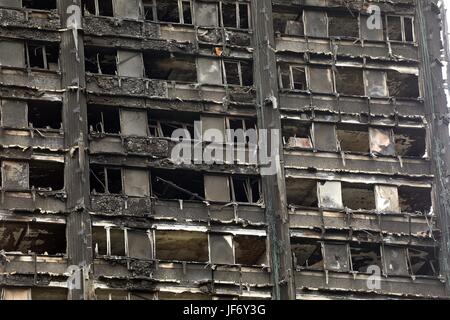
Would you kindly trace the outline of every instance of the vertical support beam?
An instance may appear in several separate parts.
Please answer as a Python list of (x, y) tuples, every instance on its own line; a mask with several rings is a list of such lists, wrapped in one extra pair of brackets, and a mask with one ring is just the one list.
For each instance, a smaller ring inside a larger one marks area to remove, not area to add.
[[(63, 118), (65, 141), (65, 147), (68, 151), (65, 157), (65, 187), (67, 194), (67, 210), (68, 214), (67, 223), (67, 244), (68, 264), (87, 271), (92, 264), (91, 235), (91, 223), (87, 207), (89, 203), (89, 165), (86, 150), (88, 145), (87, 136), (87, 109), (85, 91), (84, 49), (82, 33), (81, 0), (59, 0), (59, 12), (61, 19), (61, 36), (60, 59), (62, 74), (62, 86), (64, 90), (63, 103)], [(75, 287), (70, 293), (70, 297), (75, 300), (88, 299), (89, 288), (85, 286), (86, 281), (79, 281), (81, 287)]]
[(418, 20), (420, 52), (422, 65), (421, 71), (422, 75), (427, 121), (430, 125), (430, 130), (433, 171), (435, 175), (434, 184), (434, 207), (436, 211), (441, 232), (441, 250), (440, 265), (441, 273), (446, 279), (446, 288), (450, 295), (450, 268), (449, 264), (450, 254), (450, 227), (449, 223), (450, 219), (450, 174), (449, 123), (447, 101), (445, 94), (442, 72), (442, 66), (438, 62), (441, 58), (441, 23), (438, 6), (437, 7), (438, 0), (416, 0), (416, 13)]
[[(278, 82), (275, 51), (275, 43), (273, 27), (272, 6), (271, 0), (252, 0), (252, 7), (254, 62), (254, 81), (257, 92), (257, 104), (258, 128), (268, 130), (268, 138), (276, 137), (279, 141), (277, 150), (270, 150), (272, 145), (271, 141), (267, 141), (268, 153), (277, 157), (276, 174), (270, 175), (262, 175), (262, 186), (266, 209), (266, 218), (268, 225), (268, 236), (270, 247), (270, 261), (273, 286), (273, 299), (280, 300), (295, 299), (295, 291), (292, 266), (292, 260), (290, 244), (290, 237), (285, 184), (283, 148), (281, 137), (281, 121), (278, 106), (279, 97), (278, 92)], [(276, 132), (277, 136), (272, 136), (269, 132)]]

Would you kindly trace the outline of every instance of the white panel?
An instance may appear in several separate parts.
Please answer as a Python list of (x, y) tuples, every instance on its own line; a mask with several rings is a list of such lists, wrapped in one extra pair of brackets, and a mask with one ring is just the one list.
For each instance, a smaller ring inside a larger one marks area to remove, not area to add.
[(200, 83), (209, 84), (220, 85), (224, 82), (222, 80), (221, 63), (219, 59), (199, 57), (197, 60), (198, 78), (198, 82)]
[(123, 109), (120, 111), (121, 131), (123, 135), (134, 136), (148, 136), (148, 120), (146, 111), (142, 111), (128, 110)]
[(224, 176), (220, 176), (204, 175), (204, 181), (205, 195), (207, 200), (216, 201), (230, 202), (230, 186), (228, 177)]
[(327, 182), (318, 182), (317, 184), (318, 192), (319, 206), (325, 208), (339, 208), (337, 209), (343, 208), (342, 193), (341, 186), (341, 182), (335, 181), (329, 181)]
[(124, 169), (124, 190), (126, 195), (131, 196), (141, 197), (145, 197), (150, 195), (150, 187), (149, 172), (146, 170)]
[(133, 51), (129, 51), (117, 50), (118, 64), (118, 75), (126, 77), (138, 77), (143, 78), (144, 69), (142, 53)]
[(382, 212), (391, 212), (400, 213), (400, 207), (398, 194), (398, 190), (396, 186), (387, 186), (375, 185), (375, 193), (376, 207), (377, 211)]

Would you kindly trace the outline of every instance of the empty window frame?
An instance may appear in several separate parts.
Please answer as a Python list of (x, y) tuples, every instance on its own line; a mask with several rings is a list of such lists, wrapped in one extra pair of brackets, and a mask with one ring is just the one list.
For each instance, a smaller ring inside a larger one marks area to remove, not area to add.
[(304, 179), (286, 178), (286, 189), (287, 201), (289, 205), (294, 205), (302, 207), (313, 208), (318, 208), (317, 185), (317, 181), (310, 179)]
[(370, 152), (369, 133), (368, 129), (365, 127), (350, 125), (341, 125), (336, 128), (336, 133), (338, 142), (338, 146), (340, 146), (340, 150), (344, 152), (358, 153), (362, 153), (366, 154)]
[(199, 172), (187, 170), (176, 170), (154, 169), (151, 171), (152, 195), (160, 199), (171, 200), (197, 200), (204, 201), (204, 182), (203, 175)]
[(92, 234), (93, 244), (94, 250), (96, 255), (105, 256), (103, 255), (114, 256), (127, 256), (126, 243), (126, 238), (125, 240), (126, 233), (125, 229), (116, 228), (108, 227), (97, 227), (93, 226), (92, 229)]
[(294, 260), (294, 264), (301, 269), (324, 270), (324, 262), (322, 248), (322, 243), (312, 240), (307, 239), (291, 238), (291, 248)]
[(49, 129), (62, 129), (62, 107), (60, 102), (45, 101), (31, 100), (27, 102), (28, 108), (28, 123), (30, 128)]
[(49, 10), (56, 9), (57, 7), (57, 0), (22, 0), (22, 5), (25, 9), (26, 8), (41, 10)]
[(358, 15), (351, 13), (352, 14), (334, 13), (328, 12), (328, 33), (330, 37), (351, 38), (359, 38), (359, 26)]
[(99, 165), (90, 165), (90, 188), (91, 192), (97, 193), (122, 194), (123, 190), (122, 175), (122, 169), (120, 168), (107, 167)]
[(83, 0), (84, 15), (108, 16), (110, 17), (114, 16), (113, 5), (113, 0)]
[(423, 276), (427, 276), (434, 277), (438, 276), (440, 272), (439, 267), (439, 255), (438, 248), (432, 247), (425, 247), (421, 248), (407, 248), (408, 259), (410, 267), (410, 271), (412, 275)]
[(235, 256), (235, 263), (237, 264), (249, 266), (256, 266), (263, 265), (267, 264), (266, 241), (266, 237), (260, 237), (248, 235), (236, 235), (233, 239), (234, 244)]
[(307, 84), (307, 80), (306, 67), (297, 65), (280, 64), (279, 69), (279, 73), (281, 88), (289, 90), (299, 90), (304, 91), (308, 88)]
[(390, 97), (403, 98), (416, 99), (420, 97), (419, 77), (415, 74), (403, 73), (397, 71), (389, 70), (387, 73), (387, 84)]
[(392, 41), (409, 42), (415, 42), (415, 36), (414, 17), (399, 16), (395, 16), (389, 15), (386, 16), (387, 34), (388, 40)]
[(226, 129), (232, 131), (228, 131), (227, 137), (227, 141), (233, 143), (237, 146), (244, 146), (242, 145), (248, 146), (252, 142), (257, 144), (257, 128), (256, 119), (248, 118), (247, 119), (239, 118), (228, 117), (224, 119), (226, 124)]
[(144, 0), (144, 6), (145, 20), (149, 21), (160, 22), (176, 23), (185, 24), (193, 24), (192, 15), (193, 17), (192, 2), (189, 0)]
[(273, 8), (273, 16), (274, 32), (277, 34), (293, 36), (304, 36), (303, 11), (303, 10), (299, 8), (295, 8), (291, 8), (287, 9), (281, 8)]
[(369, 268), (377, 267), (380, 271), (382, 267), (381, 253), (380, 244), (354, 244), (350, 244), (351, 262), (353, 272), (366, 273), (371, 273)]
[(342, 182), (341, 185), (343, 206), (352, 210), (375, 210), (376, 206), (375, 203), (375, 199), (374, 186), (365, 184), (350, 183)]
[(51, 44), (31, 43), (26, 43), (26, 64), (28, 68), (32, 68), (45, 69), (55, 71), (59, 69), (59, 49), (58, 45)]
[(221, 2), (220, 4), (222, 20), (222, 26), (226, 28), (249, 29), (250, 23), (250, 5), (247, 3), (236, 1), (232, 1), (230, 2)]
[(120, 134), (120, 123), (119, 112), (118, 108), (112, 107), (107, 107), (95, 105), (88, 105), (88, 121), (89, 131), (92, 133)]
[(89, 47), (85, 47), (85, 68), (86, 72), (97, 74), (117, 75), (117, 52), (115, 49), (103, 48)]
[(148, 123), (150, 135), (152, 137), (167, 138), (171, 138), (174, 131), (178, 129), (188, 130), (191, 139), (194, 139), (194, 126), (195, 122), (200, 120), (198, 114), (185, 113), (181, 112), (171, 113), (173, 112), (157, 111), (152, 111), (154, 110), (148, 112)]
[(364, 96), (365, 94), (364, 82), (363, 69), (359, 68), (337, 67), (335, 73), (336, 92), (343, 95), (358, 96)]
[(398, 193), (401, 211), (406, 213), (419, 214), (426, 215), (432, 212), (432, 188), (422, 187), (400, 186), (398, 189)]
[(205, 263), (209, 261), (209, 257), (208, 234), (203, 232), (177, 231), (169, 231), (155, 230), (155, 251), (156, 259), (168, 261), (182, 261), (203, 262)]
[(426, 130), (425, 128), (424, 128), (396, 128), (394, 131), (395, 142), (396, 152), (398, 156), (405, 157), (409, 157), (422, 158), (427, 156)]
[(64, 163), (57, 162), (51, 161), (31, 161), (29, 164), (29, 184), (30, 188), (50, 190), (60, 190), (64, 189)]
[(253, 69), (252, 65), (250, 61), (236, 60), (223, 60), (223, 71), (224, 83), (229, 85), (248, 86), (253, 86)]
[(106, 227), (95, 226), (92, 228), (93, 238), (93, 247), (96, 255), (121, 256), (126, 256), (138, 259), (151, 259), (153, 256), (152, 241), (148, 231), (124, 228)]
[(258, 177), (234, 176), (229, 177), (221, 175), (204, 175), (205, 193), (208, 200), (214, 201), (229, 202), (231, 201), (239, 203), (252, 204), (257, 204), (261, 202), (261, 191), (260, 182)]
[(233, 202), (255, 204), (260, 202), (261, 196), (260, 181), (258, 177), (233, 176), (231, 178), (231, 193)]
[(64, 254), (66, 251), (66, 224), (41, 223), (5, 222), (0, 222), (0, 251), (4, 250), (5, 252), (14, 253), (30, 254), (31, 253), (37, 254), (60, 255)]
[(288, 148), (294, 148), (309, 149), (313, 148), (312, 142), (311, 125), (309, 124), (305, 124), (301, 122), (293, 120), (282, 120), (282, 134), (284, 146)]
[(197, 82), (197, 71), (195, 59), (194, 57), (185, 55), (175, 55), (159, 52), (144, 52), (144, 64), (147, 78), (154, 79), (182, 82), (191, 82), (189, 83)]

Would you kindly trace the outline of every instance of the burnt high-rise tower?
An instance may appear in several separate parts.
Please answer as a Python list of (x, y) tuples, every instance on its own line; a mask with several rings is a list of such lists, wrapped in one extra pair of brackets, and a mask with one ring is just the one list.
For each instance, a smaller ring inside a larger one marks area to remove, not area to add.
[[(450, 212), (448, 111), (444, 94), (441, 7), (434, 0), (397, 0), (385, 1), (339, 0), (0, 0), (0, 142), (1, 180), (0, 217), (0, 288), (2, 299), (199, 299), (450, 298), (449, 225)], [(191, 141), (183, 155), (192, 147), (192, 161), (174, 162), (173, 151), (181, 145), (171, 135), (182, 128)], [(235, 141), (234, 136), (210, 137), (210, 132), (229, 133), (229, 129), (247, 133), (258, 128), (260, 140)], [(261, 161), (251, 162), (256, 147), (267, 149), (272, 158), (269, 171)], [(236, 154), (234, 158), (210, 163), (200, 158), (213, 149), (216, 160), (220, 154)], [(270, 139), (261, 138), (264, 129)]]

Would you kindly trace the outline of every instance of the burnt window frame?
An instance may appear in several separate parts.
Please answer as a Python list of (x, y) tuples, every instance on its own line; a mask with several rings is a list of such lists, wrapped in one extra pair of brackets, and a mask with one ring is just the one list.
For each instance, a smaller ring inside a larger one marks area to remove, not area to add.
[[(221, 61), (222, 77), (223, 84), (226, 86), (235, 86), (246, 87), (250, 87), (254, 86), (253, 69), (252, 62), (250, 61), (238, 59), (222, 59)], [(236, 64), (237, 66), (237, 70), (239, 78), (239, 84), (232, 83), (228, 83), (227, 75), (227, 71), (226, 64)], [(243, 69), (242, 63), (248, 63), (252, 69), (252, 76), (251, 83), (250, 85), (244, 84)]]
[[(109, 195), (117, 195), (119, 196), (124, 195), (124, 169), (121, 167), (112, 166), (95, 164), (91, 164), (89, 171), (90, 175), (93, 175), (96, 180), (101, 184), (103, 185), (104, 189), (103, 193), (95, 189), (95, 194)], [(110, 192), (109, 187), (108, 170), (116, 170), (120, 171), (121, 185), (121, 189), (120, 193), (114, 193)], [(96, 174), (91, 167), (93, 165), (103, 169), (104, 183), (100, 179), (100, 178), (96, 176)], [(90, 186), (90, 192), (92, 195), (93, 191), (92, 186)]]
[[(289, 87), (285, 87), (285, 85), (283, 81), (283, 74), (282, 65), (278, 65), (278, 73), (280, 88), (282, 90), (286, 90), (302, 92), (307, 92), (309, 89), (309, 73), (308, 66), (300, 64), (286, 64), (289, 70), (288, 69), (289, 75)], [(305, 81), (305, 88), (303, 89), (296, 89), (295, 86), (294, 76), (293, 69), (303, 69), (304, 73)]]
[[(399, 15), (392, 14), (388, 14), (386, 15), (385, 16), (385, 25), (386, 39), (388, 42), (392, 42), (405, 43), (410, 44), (417, 43), (416, 29), (415, 22), (415, 17), (413, 16)], [(389, 18), (400, 18), (401, 30), (402, 40), (400, 40), (390, 39), (389, 30)], [(413, 40), (411, 41), (407, 40), (406, 34), (405, 23), (405, 19), (410, 19), (411, 21), (411, 25), (412, 31), (411, 29)]]
[[(48, 47), (53, 43), (36, 42), (32, 42), (26, 41), (24, 46), (25, 50), (25, 65), (27, 69), (33, 69), (46, 70), (56, 72), (60, 70), (60, 60), (59, 55), (58, 53), (57, 59), (57, 62), (56, 62), (58, 66), (56, 70), (53, 70), (49, 67), (51, 62), (48, 61), (48, 55), (51, 53), (47, 53), (48, 49)], [(41, 50), (42, 60), (42, 67), (35, 66), (31, 66), (30, 50), (34, 50), (31, 47), (35, 47), (34, 49), (35, 50), (39, 49)], [(59, 54), (59, 47), (57, 44), (52, 44), (58, 47), (57, 48)]]
[[(258, 179), (257, 176), (248, 176), (234, 175), (230, 175), (229, 177), (230, 189), (231, 201), (234, 203), (249, 204), (253, 205), (258, 204), (258, 201), (263, 198), (263, 193), (261, 179)], [(246, 196), (248, 200), (247, 202), (239, 201), (236, 200), (236, 195), (235, 179), (243, 180), (245, 184), (244, 188), (248, 188), (248, 192)], [(256, 187), (258, 188), (259, 199), (253, 199), (253, 188), (254, 184), (252, 184), (252, 180), (257, 183)]]
[[(256, 137), (258, 140), (258, 128), (256, 119), (252, 118), (238, 117), (225, 117), (225, 129), (226, 131), (224, 135), (225, 139), (225, 143), (233, 145), (235, 147), (246, 147), (244, 148), (252, 147), (254, 148), (258, 146), (256, 145), (251, 145), (247, 139), (246, 140), (244, 144), (238, 142), (234, 140), (230, 140), (231, 136), (229, 135), (227, 130), (233, 130), (231, 126), (231, 121), (239, 121), (241, 125), (242, 126), (236, 130), (242, 129), (244, 133), (244, 137), (247, 131), (248, 130), (252, 130), (252, 129), (256, 130)], [(247, 127), (251, 120), (252, 121), (254, 122), (254, 127)]]
[[(233, 29), (244, 30), (248, 31), (252, 29), (251, 26), (252, 26), (251, 11), (251, 6), (249, 2), (239, 1), (220, 1), (219, 9), (220, 21), (220, 25), (222, 28), (229, 29)], [(224, 19), (224, 7), (223, 9), (224, 4), (227, 5), (233, 5), (235, 6), (234, 10), (236, 18), (236, 20), (234, 26), (225, 26)], [(240, 10), (241, 10), (240, 6), (246, 6), (247, 8), (247, 28), (243, 28), (241, 25), (241, 17)]]
[[(151, 245), (152, 250), (151, 255), (154, 256), (154, 249), (155, 251), (154, 242), (154, 234), (153, 230), (149, 229), (142, 230), (140, 229), (135, 229), (127, 227), (110, 226), (110, 225), (105, 226), (103, 225), (96, 225), (92, 224), (92, 229), (96, 228), (99, 229), (103, 228), (105, 232), (106, 248), (106, 254), (98, 254), (98, 247), (96, 247), (94, 241), (94, 237), (92, 237), (92, 244), (93, 250), (95, 257), (125, 257), (130, 258), (130, 250), (128, 236), (128, 231), (138, 231), (145, 232), (149, 238), (149, 242)], [(113, 255), (111, 248), (112, 243), (111, 240), (111, 229), (123, 231), (124, 249), (124, 255)]]
[[(161, 0), (151, 0), (145, 1), (142, 2), (143, 10), (143, 17), (144, 21), (159, 23), (175, 24), (190, 25), (194, 25), (194, 6), (192, 0), (176, 0), (178, 7), (178, 22), (172, 22), (160, 20), (158, 16), (158, 2)], [(189, 23), (185, 22), (184, 11), (184, 3), (189, 3), (191, 22)], [(146, 15), (147, 10), (152, 10), (152, 19), (147, 19), (147, 13)]]
[(82, 12), (84, 17), (86, 13), (86, 11), (89, 12), (90, 15), (102, 17), (114, 17), (114, 1), (112, 0), (108, 0), (106, 1), (111, 1), (111, 15), (104, 15), (100, 14), (100, 3), (106, 0), (91, 0), (93, 1), (94, 11), (96, 11), (92, 13), (87, 10), (86, 8), (87, 4), (86, 5), (86, 0), (83, 0), (82, 5)]

